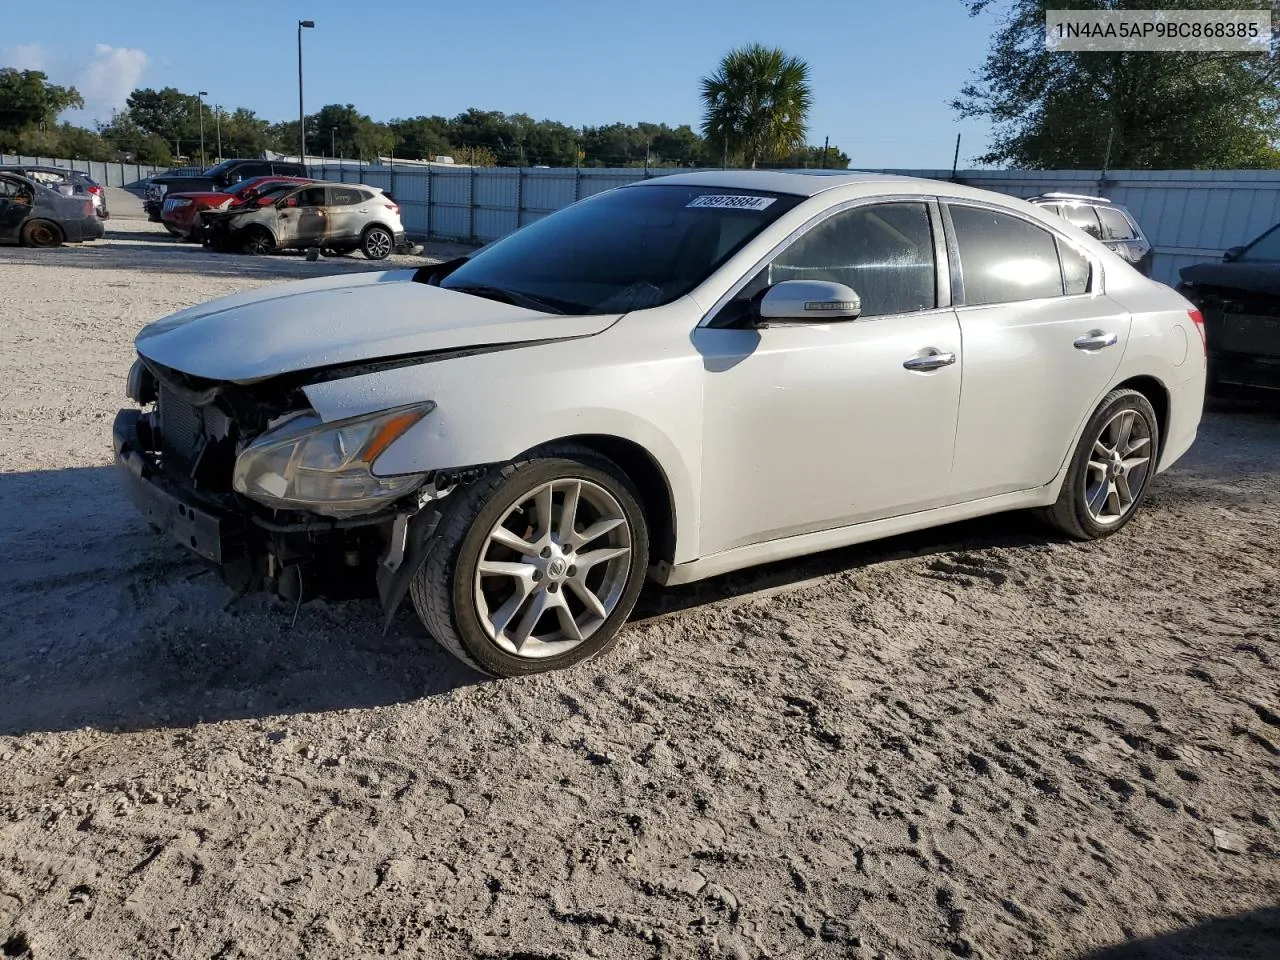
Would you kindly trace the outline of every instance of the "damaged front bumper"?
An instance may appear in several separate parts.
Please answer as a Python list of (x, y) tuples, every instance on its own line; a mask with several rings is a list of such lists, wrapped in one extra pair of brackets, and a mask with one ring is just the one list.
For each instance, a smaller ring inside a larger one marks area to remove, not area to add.
[(225, 583), (235, 591), (269, 590), (289, 599), (333, 593), (332, 586), (340, 587), (338, 595), (349, 596), (372, 592), (375, 585), (388, 625), (408, 591), (409, 583), (430, 552), (440, 515), (434, 503), (422, 502), (364, 517), (337, 520), (324, 517), (264, 515), (250, 508), (236, 509), (220, 498), (206, 496), (166, 472), (157, 459), (150, 416), (136, 409), (118, 410), (112, 429), (116, 470), (125, 494), (150, 524), (211, 565)]

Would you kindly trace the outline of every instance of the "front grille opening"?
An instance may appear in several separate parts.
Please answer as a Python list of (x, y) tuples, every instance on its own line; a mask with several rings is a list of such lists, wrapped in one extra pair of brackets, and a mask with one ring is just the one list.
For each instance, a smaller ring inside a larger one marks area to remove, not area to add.
[(158, 445), (162, 467), (172, 476), (211, 493), (230, 493), (235, 455), (236, 425), (224, 411), (211, 405), (198, 406), (190, 402), (180, 393), (161, 381), (157, 395), (156, 410), (159, 433)]

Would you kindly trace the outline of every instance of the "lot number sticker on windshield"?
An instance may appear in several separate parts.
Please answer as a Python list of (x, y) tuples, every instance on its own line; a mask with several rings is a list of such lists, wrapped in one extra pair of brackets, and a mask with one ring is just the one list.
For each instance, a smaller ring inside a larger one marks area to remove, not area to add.
[(686, 208), (703, 208), (736, 209), (756, 211), (762, 211), (775, 202), (776, 198), (772, 197), (737, 195), (703, 195), (696, 198), (688, 204)]

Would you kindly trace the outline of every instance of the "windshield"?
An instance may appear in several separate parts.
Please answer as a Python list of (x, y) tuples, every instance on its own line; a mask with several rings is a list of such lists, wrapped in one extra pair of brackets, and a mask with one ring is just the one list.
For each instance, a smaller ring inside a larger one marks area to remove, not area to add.
[(1245, 261), (1254, 261), (1271, 262), (1280, 261), (1280, 224), (1254, 241), (1239, 259)]
[(250, 178), (226, 189), (226, 193), (237, 196), (246, 195), (251, 196), (256, 192), (265, 192), (272, 189), (285, 187), (286, 183), (259, 178)]
[(439, 283), (442, 287), (571, 314), (615, 313), (664, 305), (688, 293), (764, 228), (801, 201), (803, 197), (709, 186), (646, 186), (615, 189), (555, 213), (479, 251)]
[(225, 170), (238, 161), (233, 159), (224, 161), (203, 171), (203, 176), (209, 177), (213, 177)]

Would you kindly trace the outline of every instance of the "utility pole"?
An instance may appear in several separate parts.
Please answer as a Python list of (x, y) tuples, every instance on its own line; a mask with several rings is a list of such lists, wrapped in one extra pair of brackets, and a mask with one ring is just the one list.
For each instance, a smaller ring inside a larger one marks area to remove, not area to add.
[(215, 104), (215, 123), (216, 131), (217, 153), (220, 162), (222, 158), (222, 147), (220, 131), (220, 105)]
[(198, 101), (199, 128), (200, 134), (200, 160), (202, 168), (206, 166), (205, 146), (203, 120), (203, 96), (207, 96), (207, 91), (198, 91), (197, 97)]
[(300, 153), (299, 162), (305, 165), (306, 159), (306, 146), (305, 123), (303, 96), (303, 63), (302, 32), (304, 28), (309, 29), (315, 27), (315, 22), (311, 20), (299, 20), (297, 37), (298, 51), (298, 76)]
[(1105, 181), (1109, 168), (1113, 145), (1114, 137), (1114, 126), (1109, 128), (1105, 154), (1101, 174), (1101, 180)]
[(951, 180), (955, 181), (956, 177), (961, 138), (961, 134), (957, 133), (956, 142), (953, 158), (953, 165), (951, 173)]
[(829, 135), (824, 138), (824, 145), (821, 165), (822, 169), (826, 169), (829, 153)]
[(728, 163), (727, 134), (725, 134), (722, 139), (723, 140), (722, 169), (728, 170)]

